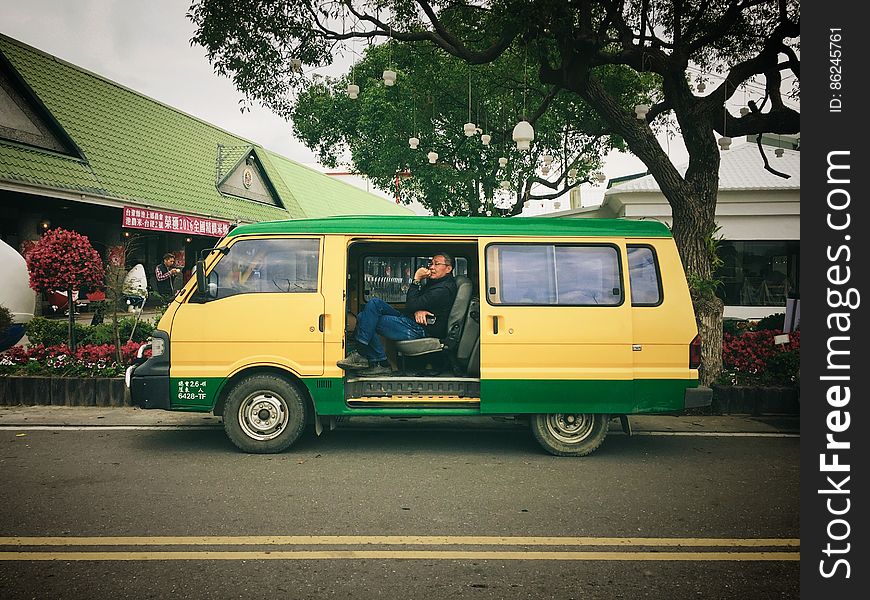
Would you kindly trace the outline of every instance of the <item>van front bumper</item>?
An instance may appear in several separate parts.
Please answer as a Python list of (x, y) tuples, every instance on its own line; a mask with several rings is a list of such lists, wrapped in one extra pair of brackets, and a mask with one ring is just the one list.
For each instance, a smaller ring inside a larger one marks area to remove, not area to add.
[(684, 405), (684, 409), (708, 407), (712, 402), (712, 391), (711, 387), (699, 386), (694, 388), (688, 388), (685, 390)]
[(170, 409), (169, 354), (169, 344), (168, 335), (164, 332), (156, 330), (151, 334), (155, 337), (162, 337), (164, 341), (164, 353), (144, 360), (143, 353), (151, 344), (142, 346), (137, 357), (137, 363), (129, 367), (125, 373), (125, 382), (130, 391), (131, 400), (133, 404), (144, 409)]

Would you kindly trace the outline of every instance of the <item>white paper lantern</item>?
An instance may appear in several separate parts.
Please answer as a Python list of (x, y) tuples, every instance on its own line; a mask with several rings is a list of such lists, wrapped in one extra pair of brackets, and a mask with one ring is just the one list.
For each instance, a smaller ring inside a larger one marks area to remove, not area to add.
[(743, 117), (750, 113), (750, 109), (747, 107), (741, 107), (739, 111), (741, 117)]
[(640, 120), (646, 120), (646, 115), (650, 109), (650, 105), (639, 104), (635, 106), (634, 110), (636, 114), (636, 118)]
[(574, 180), (577, 176), (578, 172), (576, 168), (570, 168), (568, 172), (568, 177)]
[(465, 136), (470, 137), (475, 136), (477, 129), (476, 124), (470, 122), (464, 124), (463, 128)]
[(775, 151), (775, 155), (778, 159), (779, 158), (783, 157), (784, 153), (784, 149), (782, 148), (776, 148)]
[(727, 136), (723, 136), (718, 139), (718, 143), (722, 151), (729, 149), (733, 139)]
[(604, 173), (599, 171), (595, 174), (595, 178), (598, 183), (600, 184), (605, 182), (607, 178), (605, 174)]
[(488, 134), (482, 134), (481, 137), (481, 141), (483, 145), (488, 146), (489, 146), (491, 140), (491, 136)]
[(528, 150), (530, 147), (530, 142), (534, 140), (534, 130), (531, 124), (524, 120), (518, 123), (514, 128), (512, 136), (518, 150)]
[(298, 58), (292, 58), (291, 57), (290, 62), (291, 67), (294, 72), (300, 72), (301, 70), (302, 64), (302, 60)]
[(408, 140), (409, 145), (411, 149), (417, 149), (420, 142), (420, 140), (416, 137), (410, 137)]
[(499, 165), (503, 168), (504, 167), (507, 165), (508, 161), (508, 159), (504, 157), (500, 157), (498, 160)]
[(350, 99), (357, 99), (359, 94), (360, 89), (358, 85), (352, 84), (347, 85), (347, 93)]
[(434, 165), (437, 161), (439, 156), (437, 152), (431, 151), (427, 154), (427, 155), (429, 163)]
[(382, 75), (385, 85), (389, 86), (393, 86), (396, 81), (397, 75), (395, 71), (388, 69), (384, 71)]

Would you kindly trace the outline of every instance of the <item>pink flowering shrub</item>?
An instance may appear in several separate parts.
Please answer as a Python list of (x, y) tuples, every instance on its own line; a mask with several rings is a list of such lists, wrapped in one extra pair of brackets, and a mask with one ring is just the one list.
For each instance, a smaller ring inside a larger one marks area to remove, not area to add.
[[(142, 343), (131, 341), (122, 346), (122, 363), (115, 362), (115, 353), (113, 344), (91, 345), (82, 345), (73, 353), (66, 344), (46, 346), (40, 344), (28, 347), (15, 346), (0, 354), (0, 374), (13, 375), (35, 375), (65, 377), (114, 377), (122, 375), (127, 366), (133, 364), (138, 350)], [(150, 349), (144, 355), (150, 357)]]
[(723, 371), (720, 383), (735, 385), (780, 385), (787, 386), (799, 384), (800, 341), (800, 331), (789, 333), (789, 342), (785, 344), (774, 344), (774, 337), (781, 334), (782, 330), (760, 330), (748, 331), (738, 335), (727, 332), (723, 332)]

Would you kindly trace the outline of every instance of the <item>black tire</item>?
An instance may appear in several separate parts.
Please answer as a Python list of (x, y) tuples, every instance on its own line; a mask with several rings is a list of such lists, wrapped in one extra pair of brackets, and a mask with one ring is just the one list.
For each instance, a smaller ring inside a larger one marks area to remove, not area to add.
[(224, 429), (230, 440), (242, 451), (250, 453), (279, 453), (290, 447), (300, 436), (305, 429), (308, 418), (305, 399), (294, 385), (279, 376), (268, 374), (257, 374), (240, 379), (228, 392), (223, 417)]
[(531, 430), (538, 443), (548, 452), (557, 456), (587, 456), (596, 450), (602, 443), (607, 434), (609, 425), (609, 415), (603, 414), (577, 413), (532, 414), (530, 421)]

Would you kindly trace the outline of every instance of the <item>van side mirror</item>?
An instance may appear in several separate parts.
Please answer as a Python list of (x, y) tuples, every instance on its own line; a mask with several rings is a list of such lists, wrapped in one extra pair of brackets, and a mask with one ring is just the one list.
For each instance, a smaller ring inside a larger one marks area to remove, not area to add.
[(197, 293), (201, 296), (206, 296), (207, 292), (207, 282), (206, 277), (204, 271), (204, 261), (199, 259), (196, 263), (196, 285)]

